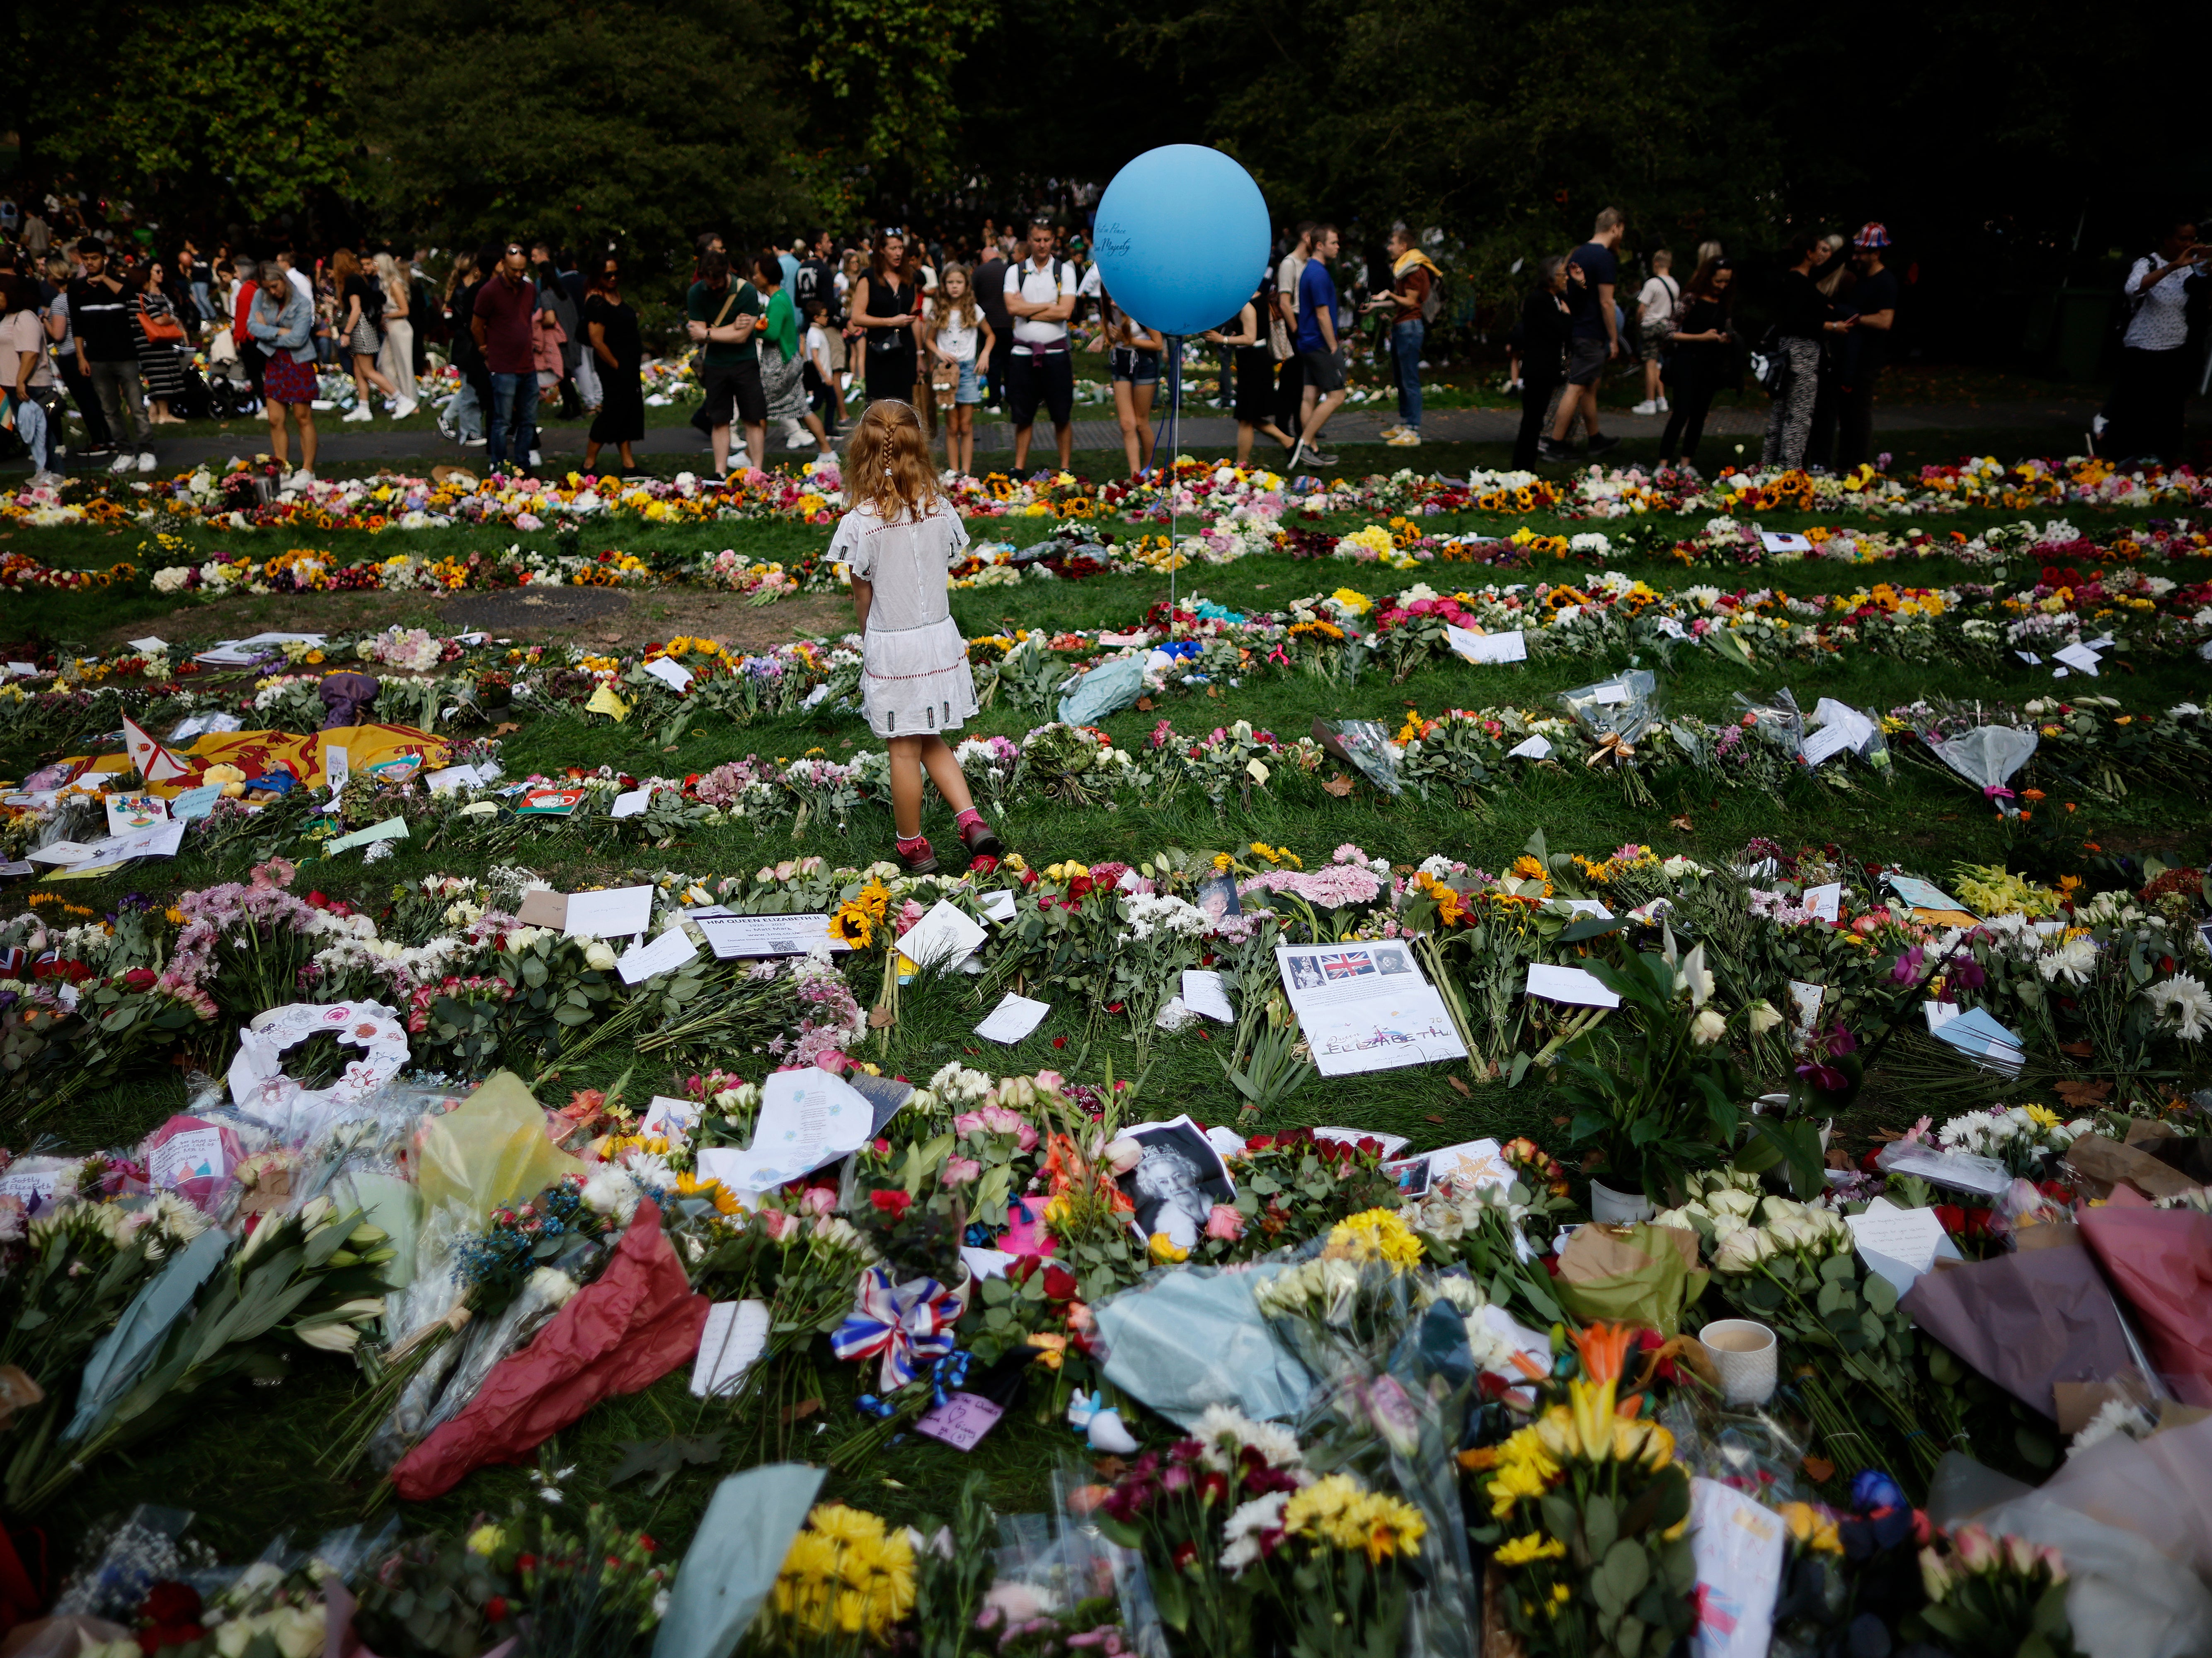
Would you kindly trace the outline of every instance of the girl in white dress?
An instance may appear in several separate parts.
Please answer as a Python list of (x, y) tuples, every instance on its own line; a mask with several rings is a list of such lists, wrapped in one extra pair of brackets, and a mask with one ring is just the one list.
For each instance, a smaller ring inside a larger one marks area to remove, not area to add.
[(917, 416), (908, 404), (887, 398), (869, 404), (854, 429), (843, 466), (844, 493), (853, 506), (838, 525), (828, 556), (848, 565), (863, 643), (862, 708), (873, 732), (887, 740), (897, 854), (905, 869), (917, 874), (935, 872), (939, 864), (921, 828), (924, 769), (956, 813), (956, 823), (975, 872), (988, 872), (1004, 853), (1001, 842), (976, 811), (958, 762), (941, 733), (958, 728), (977, 708), (964, 640), (949, 610), (950, 570), (969, 542), (958, 513), (943, 493)]

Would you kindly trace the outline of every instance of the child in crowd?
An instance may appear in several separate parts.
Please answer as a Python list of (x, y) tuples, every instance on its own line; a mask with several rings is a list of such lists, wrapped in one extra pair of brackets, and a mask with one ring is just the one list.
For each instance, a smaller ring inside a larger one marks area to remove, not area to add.
[(838, 373), (832, 358), (827, 304), (817, 300), (807, 307), (807, 326), (802, 347), (805, 367), (802, 374), (812, 407), (830, 438), (836, 439), (843, 405), (838, 392)]
[(987, 373), (995, 337), (988, 322), (981, 313), (965, 266), (950, 264), (940, 277), (939, 290), (927, 302), (927, 343), (932, 356), (955, 372), (956, 381), (946, 424), (946, 451), (948, 469), (963, 477), (973, 473), (975, 448), (974, 415), (983, 398), (979, 375)]
[(942, 733), (958, 728), (977, 708), (964, 640), (949, 610), (950, 572), (969, 540), (958, 514), (942, 490), (920, 422), (912, 406), (892, 398), (871, 403), (854, 427), (842, 472), (846, 496), (854, 504), (836, 531), (828, 556), (848, 566), (863, 642), (862, 708), (873, 732), (887, 740), (897, 856), (909, 873), (933, 873), (939, 863), (921, 829), (924, 770), (951, 807), (974, 870), (988, 873), (1003, 853), (1003, 844), (975, 810), (960, 765)]

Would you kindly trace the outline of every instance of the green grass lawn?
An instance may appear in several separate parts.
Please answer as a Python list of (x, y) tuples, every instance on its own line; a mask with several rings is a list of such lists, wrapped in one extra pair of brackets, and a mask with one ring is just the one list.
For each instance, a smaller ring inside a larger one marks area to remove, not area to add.
[[(1608, 782), (1553, 768), (1522, 770), (1469, 809), (1359, 787), (1345, 799), (1293, 780), (1218, 815), (1195, 793), (1089, 811), (1041, 801), (1010, 801), (1001, 833), (1033, 862), (1146, 859), (1162, 847), (1237, 851), (1254, 840), (1290, 848), (1315, 867), (1343, 841), (1404, 865), (1439, 851), (1496, 871), (1540, 829), (1553, 848), (1601, 857), (1627, 841), (1722, 865), (1755, 835), (1872, 862), (1898, 859), (1941, 881), (1958, 860), (2002, 861), (2006, 838), (1979, 794), (1908, 766), (1850, 791), (1802, 782), (1782, 798), (1691, 778), (1638, 808)], [(350, 1371), (334, 1363), (300, 1365), (298, 1380), (219, 1398), (164, 1440), (90, 1471), (52, 1516), (65, 1540), (96, 1517), (143, 1499), (187, 1503), (202, 1513), (198, 1533), (243, 1557), (288, 1527), (304, 1538), (358, 1517), (369, 1486), (327, 1479), (313, 1461), (326, 1424), (354, 1387)], [(1126, 1022), (1062, 998), (1032, 1037), (1005, 1051), (971, 1034), (987, 1008), (957, 974), (909, 987), (885, 1066), (918, 1078), (952, 1059), (1006, 1074), (1053, 1066), (1077, 1077), (1141, 1075), (1141, 1111), (1233, 1119), (1219, 1029), (1158, 1036), (1142, 1071)], [(1321, 717), (1380, 719), (1503, 703), (1547, 708), (1559, 692), (1628, 665), (1621, 659), (1425, 666), (1398, 684), (1371, 670), (1351, 685), (1276, 676), (1121, 712), (1103, 722), (1118, 745), (1138, 750), (1162, 717), (1188, 733), (1242, 719), (1291, 738)], [(562, 714), (527, 720), (503, 743), (507, 774), (599, 766), (679, 777), (742, 756), (845, 755), (878, 745), (856, 716), (825, 709), (742, 727), (702, 718), (666, 751), (644, 730)], [(818, 1373), (828, 1410), (787, 1422), (773, 1396), (732, 1420), (690, 1400), (682, 1370), (642, 1395), (597, 1408), (556, 1447), (582, 1494), (597, 1495), (625, 1442), (726, 1426), (725, 1468), (775, 1456), (816, 1457), (848, 1429), (853, 1370), (825, 1362)], [(1920, 667), (1858, 652), (1813, 665), (1736, 665), (1701, 650), (1662, 677), (1668, 709), (1712, 720), (1788, 685), (1808, 708), (1822, 695), (1882, 709), (1927, 695), (2020, 701), (2052, 689), (2047, 673)], [(1429, 1066), (1310, 1084), (1283, 1120), (1394, 1130), (1422, 1146), (1523, 1131), (1556, 1142), (1557, 1104), (1540, 1077), (1516, 1089)], [(902, 1519), (941, 1509), (963, 1469), (981, 1467), (1002, 1513), (1042, 1508), (1051, 1468), (1079, 1448), (1035, 1386), (1024, 1402), (971, 1457), (911, 1439), (832, 1482), (827, 1492)], [(805, 853), (853, 865), (890, 853), (888, 811), (867, 805), (842, 823), (724, 827), (661, 848), (555, 834), (516, 856), (564, 890), (643, 868), (727, 875)], [(143, 592), (10, 593), (0, 633), (15, 639), (94, 640), (161, 616), (176, 644), (250, 631), (274, 612), (247, 598), (187, 609)], [(1128, 626), (1167, 591), (1165, 578), (1106, 575), (1080, 583), (1036, 583), (956, 593), (953, 610), (963, 631)], [(1368, 566), (1268, 556), (1183, 572), (1179, 586), (1237, 609), (1278, 609), (1293, 597), (1347, 585), (1375, 596), (1422, 580), (1438, 588), (1519, 576), (1443, 563), (1401, 574)], [(1990, 575), (1938, 557), (1862, 570), (1810, 562), (1729, 575), (1644, 556), (1607, 562), (1662, 586), (1704, 581), (1832, 592), (1883, 579), (1923, 586)], [(187, 1102), (188, 1078), (170, 1067), (88, 1098), (39, 1131), (77, 1151), (132, 1141)], [(2201, 865), (2212, 852), (2212, 824), (2180, 798), (2140, 793), (2082, 810), (2081, 821), (2107, 846)], [(789, 556), (826, 536), (801, 526), (735, 524), (698, 526), (604, 525), (585, 544), (735, 547), (757, 558)], [(395, 857), (365, 868), (356, 853), (307, 866), (299, 884), (380, 908), (397, 883), (436, 871), (471, 869), (467, 853), (422, 853), (404, 841)], [(197, 855), (66, 889), (69, 901), (100, 909), (130, 890), (166, 895), (242, 875)], [(679, 1546), (713, 1485), (701, 1467), (648, 1501), (634, 1483), (607, 1493), (623, 1518)], [(137, 556), (134, 531), (17, 530), (0, 534), (0, 546), (78, 566)], [(452, 552), (515, 536), (453, 530), (403, 536), (331, 532), (319, 540), (341, 556)], [(2154, 662), (2096, 685), (2142, 708), (2204, 697), (2206, 668)], [(490, 1470), (409, 1521), (458, 1524), (523, 1489), (520, 1470)], [(1844, 1134), (1861, 1148), (1872, 1127), (1906, 1123), (1928, 1104), (1876, 1075)], [(547, 1102), (615, 1080), (633, 1056), (606, 1051), (539, 1087)], [(790, 601), (753, 614), (770, 638), (789, 616), (844, 627), (839, 604)], [(356, 595), (287, 599), (283, 614), (351, 625)], [(279, 535), (194, 532), (196, 548), (269, 555), (287, 544)], [(691, 596), (671, 588), (638, 598), (684, 631)], [(978, 537), (1033, 539), (1049, 521), (1015, 519), (975, 525)], [(1021, 737), (1036, 720), (993, 708), (970, 730)], [(379, 616), (435, 624), (441, 604), (407, 598)], [(1519, 520), (1433, 519), (1436, 527), (1509, 531)], [(18, 777), (46, 754), (0, 751), (0, 773)], [(1968, 513), (1929, 522), (1967, 531), (2018, 514)], [(925, 825), (941, 847), (957, 844), (940, 805)], [(852, 969), (864, 1004), (877, 988), (872, 968)], [(0, 908), (13, 914), (27, 890), (19, 882), (0, 893)], [(639, 1072), (633, 1094), (665, 1090), (666, 1078)], [(733, 1054), (721, 1062), (756, 1075), (766, 1061)], [(1608, 527), (1533, 518), (1540, 531)], [(1774, 529), (1825, 520), (1776, 513)]]

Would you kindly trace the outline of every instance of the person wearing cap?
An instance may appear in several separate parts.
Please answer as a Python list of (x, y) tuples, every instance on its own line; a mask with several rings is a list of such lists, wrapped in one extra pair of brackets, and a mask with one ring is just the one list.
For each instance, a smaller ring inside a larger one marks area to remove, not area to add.
[(1870, 222), (1862, 226), (1853, 240), (1853, 265), (1858, 279), (1851, 298), (1856, 312), (1855, 325), (1847, 337), (1842, 366), (1837, 462), (1838, 472), (1848, 474), (1865, 464), (1869, 452), (1875, 389), (1893, 336), (1899, 285), (1896, 275), (1887, 268), (1885, 256), (1891, 241), (1882, 222)]

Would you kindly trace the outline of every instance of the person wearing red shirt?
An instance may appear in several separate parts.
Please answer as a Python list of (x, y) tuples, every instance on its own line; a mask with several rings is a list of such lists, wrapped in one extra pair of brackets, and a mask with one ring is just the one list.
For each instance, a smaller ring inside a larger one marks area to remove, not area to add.
[(509, 242), (495, 274), (477, 290), (471, 330), (490, 373), (495, 405), (487, 421), (488, 462), (492, 471), (526, 472), (536, 442), (537, 380), (536, 349), (539, 307), (536, 286), (527, 276), (527, 253), (521, 243)]
[(249, 378), (256, 401), (265, 400), (264, 354), (252, 348), (253, 343), (247, 326), (258, 284), (257, 263), (251, 258), (241, 257), (234, 261), (233, 269), (237, 285), (231, 332), (238, 359)]

